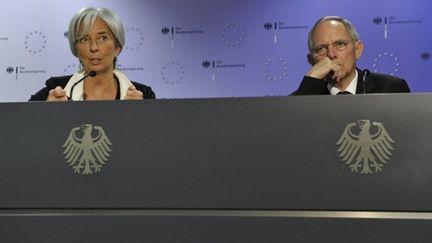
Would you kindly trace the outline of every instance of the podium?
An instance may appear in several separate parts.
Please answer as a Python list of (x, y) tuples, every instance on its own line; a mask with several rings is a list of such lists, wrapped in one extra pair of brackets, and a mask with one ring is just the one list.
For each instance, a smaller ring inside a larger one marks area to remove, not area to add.
[(1, 142), (0, 185), (0, 242), (276, 242), (426, 242), (431, 240), (432, 216), (432, 132), (432, 96), (428, 94), (283, 97), (153, 100), (112, 102), (24, 103), (0, 103), (2, 118), (0, 125)]

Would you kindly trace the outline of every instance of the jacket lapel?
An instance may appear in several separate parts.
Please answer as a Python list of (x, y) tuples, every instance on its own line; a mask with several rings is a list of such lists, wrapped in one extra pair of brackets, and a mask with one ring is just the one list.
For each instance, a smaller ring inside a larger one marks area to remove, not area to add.
[(364, 94), (373, 93), (374, 88), (374, 84), (371, 80), (370, 77), (370, 73), (366, 79), (367, 80), (363, 80), (364, 75), (364, 71), (357, 68), (358, 76), (356, 91), (356, 94)]

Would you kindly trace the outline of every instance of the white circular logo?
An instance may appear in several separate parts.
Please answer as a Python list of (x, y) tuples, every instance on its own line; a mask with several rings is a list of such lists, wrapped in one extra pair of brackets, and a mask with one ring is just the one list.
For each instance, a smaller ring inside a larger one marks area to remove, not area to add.
[(25, 45), (25, 49), (31, 54), (37, 54), (42, 52), (46, 47), (47, 42), (46, 37), (42, 32), (38, 31), (35, 31), (28, 33), (25, 38), (24, 45)]
[(175, 61), (170, 61), (163, 65), (161, 73), (162, 80), (167, 84), (172, 85), (179, 84), (184, 78), (184, 68), (181, 62)]
[(374, 62), (372, 66), (374, 71), (374, 72), (387, 73), (393, 76), (398, 72), (399, 72), (400, 67), (399, 58), (392, 53), (384, 52), (385, 53), (380, 53), (375, 59), (374, 57)]
[(126, 29), (126, 33), (128, 41), (126, 46), (125, 47), (126, 50), (133, 51), (137, 50), (143, 46), (144, 40), (144, 34), (142, 30), (138, 28), (131, 27), (131, 28)]
[(284, 79), (288, 74), (288, 62), (282, 57), (273, 57), (271, 58), (270, 58), (265, 61), (263, 70), (265, 78), (270, 81), (279, 81)]
[(236, 47), (241, 45), (245, 40), (246, 33), (244, 27), (237, 23), (232, 23), (224, 26), (221, 36), (221, 40), (223, 44), (229, 47)]

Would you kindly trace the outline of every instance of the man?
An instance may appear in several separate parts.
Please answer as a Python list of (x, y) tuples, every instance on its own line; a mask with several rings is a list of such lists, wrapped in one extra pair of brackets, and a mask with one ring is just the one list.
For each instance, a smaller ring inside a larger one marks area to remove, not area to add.
[(336, 16), (327, 16), (318, 20), (309, 33), (308, 42), (309, 53), (307, 56), (309, 62), (312, 66), (303, 79), (298, 89), (292, 95), (356, 94), (375, 93), (390, 93), (411, 92), (405, 80), (395, 77), (383, 74), (371, 73), (367, 70), (361, 70), (356, 67), (356, 62), (360, 57), (363, 51), (364, 45), (353, 25), (350, 21)]

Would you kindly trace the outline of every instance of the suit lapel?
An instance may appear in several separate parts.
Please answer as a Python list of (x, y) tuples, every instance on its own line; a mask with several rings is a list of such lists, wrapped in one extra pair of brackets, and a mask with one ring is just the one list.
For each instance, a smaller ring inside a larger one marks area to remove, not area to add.
[(374, 83), (371, 81), (370, 76), (370, 74), (366, 79), (364, 83), (363, 78), (363, 76), (364, 74), (362, 70), (358, 69), (357, 68), (358, 75), (356, 91), (356, 94), (364, 94), (373, 93), (374, 87)]

